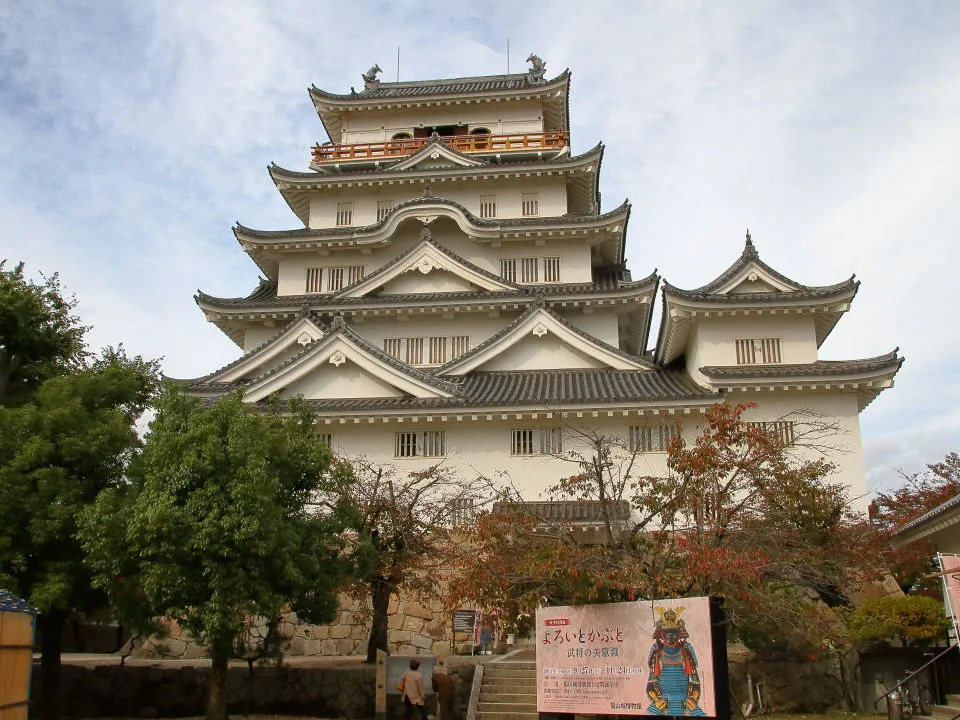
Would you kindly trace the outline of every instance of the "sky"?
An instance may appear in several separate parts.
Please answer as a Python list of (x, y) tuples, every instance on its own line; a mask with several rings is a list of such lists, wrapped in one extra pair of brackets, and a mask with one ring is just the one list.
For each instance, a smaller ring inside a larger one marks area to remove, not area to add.
[(873, 357), (899, 347), (906, 360), (893, 389), (883, 392), (860, 417), (870, 489), (899, 485), (897, 468), (912, 473), (960, 448), (960, 333), (952, 311), (960, 305), (960, 197), (960, 2), (643, 1), (573, 0), (446, 3), (304, 0), (0, 1), (0, 259), (24, 260), (31, 275), (57, 272), (77, 305), (93, 348), (123, 343), (129, 352), (163, 360), (163, 371), (174, 377), (199, 377), (238, 357), (240, 350), (205, 319), (192, 298), (197, 290), (226, 297), (244, 296), (257, 285), (258, 269), (236, 244), (232, 224), (273, 231), (301, 226), (268, 178), (268, 164), (306, 171), (311, 145), (328, 140), (306, 93), (311, 84), (336, 93), (363, 86), (360, 74), (377, 62), (387, 82), (521, 72), (531, 51), (546, 60), (548, 78), (571, 69), (571, 135), (574, 154), (605, 143), (600, 186), (605, 211), (629, 199), (632, 205), (626, 256), (635, 278), (656, 270), (675, 287), (692, 288), (710, 281), (738, 257), (748, 227), (763, 260), (801, 284), (829, 285), (855, 274), (863, 284), (851, 308), (821, 348), (822, 360)]

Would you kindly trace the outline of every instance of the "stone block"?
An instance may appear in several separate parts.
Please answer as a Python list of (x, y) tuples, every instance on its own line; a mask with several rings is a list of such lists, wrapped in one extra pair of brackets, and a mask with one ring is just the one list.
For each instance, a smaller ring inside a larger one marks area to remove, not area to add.
[(319, 626), (311, 626), (313, 633), (313, 637), (320, 639), (326, 639), (330, 637), (330, 626), (326, 625), (321, 625)]
[(330, 627), (330, 638), (335, 639), (342, 639), (346, 638), (350, 636), (350, 628), (346, 626), (339, 625), (335, 625)]
[(434, 618), (435, 614), (432, 610), (414, 601), (406, 601), (406, 613), (408, 617), (413, 617), (425, 620), (430, 620)]
[(164, 656), (178, 659), (182, 657), (186, 651), (187, 643), (182, 640), (174, 639), (168, 639), (165, 641)]
[(322, 640), (310, 637), (304, 640), (304, 649), (303, 654), (306, 656), (322, 655)]
[(321, 647), (322, 651), (321, 654), (325, 656), (333, 656), (337, 654), (336, 649), (336, 644), (335, 640), (329, 638), (321, 640)]
[(405, 620), (405, 616), (398, 613), (395, 613), (388, 616), (388, 629), (393, 630), (402, 628)]
[(421, 635), (413, 635), (411, 642), (417, 649), (424, 650), (432, 648), (433, 644), (433, 640), (431, 638)]
[(203, 658), (207, 657), (206, 651), (202, 646), (192, 643), (186, 646), (186, 648), (182, 656), (183, 659), (190, 660)]
[(287, 654), (295, 656), (301, 656), (305, 654), (305, 644), (303, 638), (299, 637), (293, 637), (290, 642), (287, 650)]
[(402, 626), (404, 630), (408, 630), (415, 633), (421, 633), (424, 625), (424, 619), (408, 615), (405, 620)]

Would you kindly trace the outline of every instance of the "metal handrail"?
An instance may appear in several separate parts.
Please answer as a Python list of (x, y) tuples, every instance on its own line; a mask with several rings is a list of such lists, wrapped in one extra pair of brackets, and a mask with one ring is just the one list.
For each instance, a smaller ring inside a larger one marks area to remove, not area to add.
[[(919, 669), (912, 672), (901, 680), (891, 689), (876, 698), (873, 703), (875, 709), (878, 703), (883, 699), (887, 697), (892, 693), (901, 689), (906, 684), (949, 652), (958, 648), (960, 645), (951, 645), (944, 649), (933, 658), (920, 667)], [(950, 720), (958, 720), (959, 714)]]

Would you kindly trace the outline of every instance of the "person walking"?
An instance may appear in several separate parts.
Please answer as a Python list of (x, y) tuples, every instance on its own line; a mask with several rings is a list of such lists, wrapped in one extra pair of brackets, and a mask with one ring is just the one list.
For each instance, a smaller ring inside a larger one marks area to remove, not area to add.
[(438, 660), (432, 674), (432, 688), (437, 694), (439, 714), (440, 720), (456, 720), (455, 701), (455, 684), (453, 679), (448, 673), (443, 661)]
[(426, 695), (423, 677), (419, 671), (420, 661), (416, 658), (411, 658), (409, 665), (410, 669), (404, 673), (401, 681), (405, 710), (405, 720), (412, 720), (415, 707), (421, 720), (427, 720)]

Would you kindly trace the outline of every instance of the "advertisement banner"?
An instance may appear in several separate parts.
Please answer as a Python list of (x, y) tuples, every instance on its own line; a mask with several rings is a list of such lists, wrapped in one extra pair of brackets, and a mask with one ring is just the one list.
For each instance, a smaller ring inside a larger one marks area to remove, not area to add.
[(536, 615), (538, 712), (558, 713), (637, 715), (716, 716), (709, 597), (578, 606), (563, 606), (538, 609)]
[(952, 554), (938, 554), (944, 585), (944, 594), (946, 603), (954, 623), (955, 633), (960, 640), (960, 556)]

